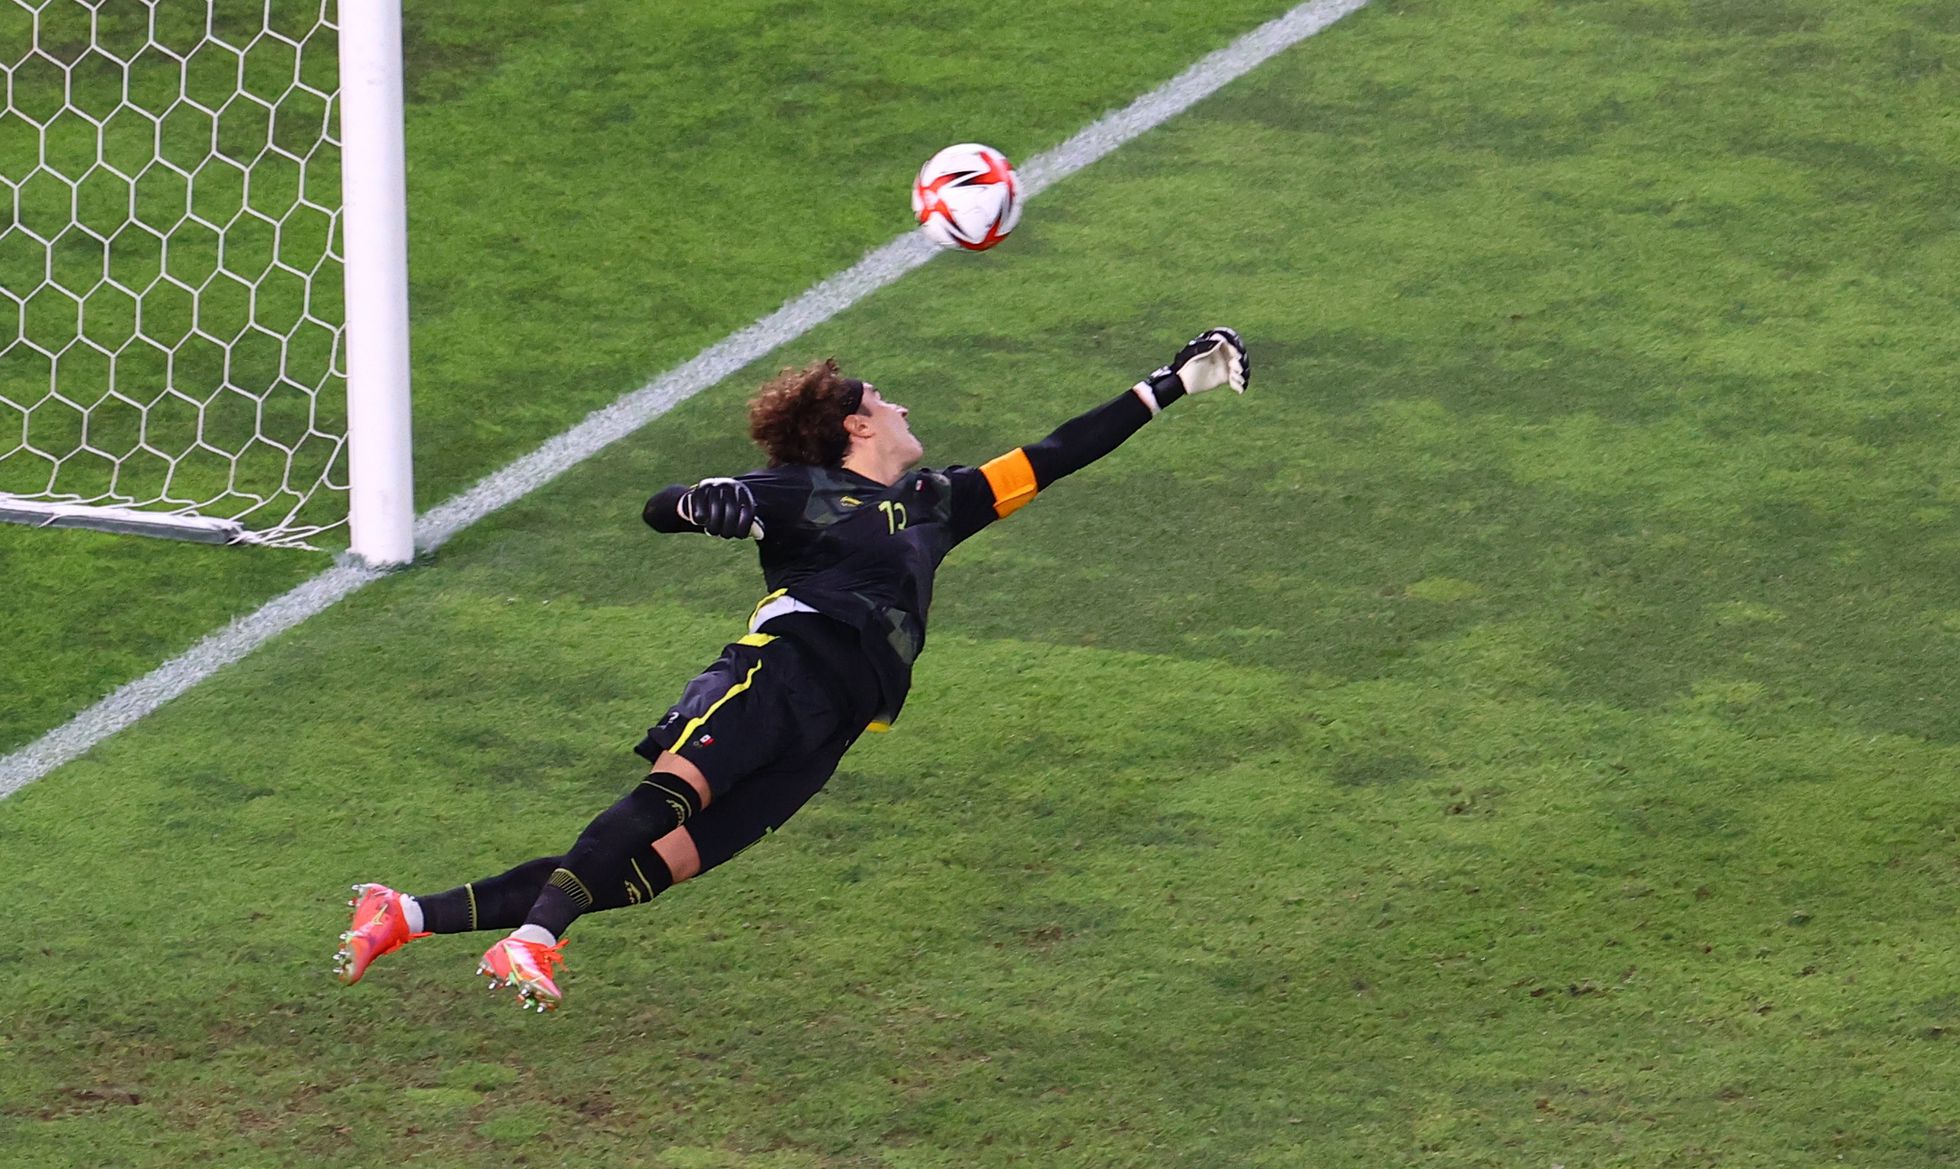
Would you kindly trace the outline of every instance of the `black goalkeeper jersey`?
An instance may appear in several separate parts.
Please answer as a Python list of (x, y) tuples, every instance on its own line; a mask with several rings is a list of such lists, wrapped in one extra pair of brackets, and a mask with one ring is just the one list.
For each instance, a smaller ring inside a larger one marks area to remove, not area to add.
[(923, 647), (937, 568), (953, 547), (997, 518), (993, 494), (982, 471), (968, 467), (908, 472), (888, 488), (846, 469), (788, 465), (739, 476), (755, 495), (765, 534), (758, 547), (768, 598), (785, 595), (855, 629), (878, 680), (882, 700), (874, 724), (894, 721), (909, 689), (912, 666)]
[[(753, 492), (764, 534), (759, 543), (759, 560), (769, 593), (756, 611), (785, 596), (852, 630), (880, 691), (873, 728), (895, 721), (909, 690), (913, 665), (923, 647), (937, 568), (954, 547), (995, 520), (1011, 514), (1050, 483), (1112, 450), (1153, 415), (1140, 398), (1129, 392), (1068, 422), (1040, 443), (1016, 449), (982, 466), (911, 470), (889, 486), (841, 467), (781, 466), (738, 476)], [(664, 533), (701, 530), (680, 517), (676, 505), (687, 488), (679, 485), (664, 489), (647, 501), (642, 518)], [(797, 637), (796, 614), (765, 626), (765, 630)], [(835, 639), (825, 637), (821, 649), (835, 653)]]

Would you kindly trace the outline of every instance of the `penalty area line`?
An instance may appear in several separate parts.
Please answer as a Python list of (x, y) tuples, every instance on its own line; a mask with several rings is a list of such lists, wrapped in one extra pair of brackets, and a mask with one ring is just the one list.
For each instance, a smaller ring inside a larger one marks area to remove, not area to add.
[[(414, 529), (417, 553), (431, 552), (468, 527), (543, 486), (702, 391), (717, 384), (927, 262), (938, 250), (919, 232), (910, 232), (866, 254), (854, 265), (815, 284), (779, 308), (620, 399), (417, 518)], [(0, 759), (0, 800), (78, 757), (267, 642), (387, 574), (379, 569), (344, 563), (315, 576), (200, 641), (142, 677), (124, 685), (32, 743)], [(1019, 170), (1027, 199), (1189, 108), (1281, 52), (1364, 6), (1368, 0), (1309, 0), (1208, 55), (1166, 83), (1088, 125), (1060, 145), (1028, 160)]]

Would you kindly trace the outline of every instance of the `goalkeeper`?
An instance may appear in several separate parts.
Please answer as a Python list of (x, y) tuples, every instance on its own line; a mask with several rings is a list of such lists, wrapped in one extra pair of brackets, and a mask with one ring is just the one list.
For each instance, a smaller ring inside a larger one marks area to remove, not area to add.
[(555, 1008), (564, 996), (556, 978), (567, 928), (584, 913), (636, 904), (721, 864), (786, 821), (822, 788), (862, 731), (887, 729), (900, 713), (924, 639), (936, 568), (954, 546), (1029, 502), (1048, 485), (1106, 455), (1179, 397), (1228, 385), (1243, 393), (1250, 370), (1245, 347), (1235, 331), (1218, 327), (1202, 334), (1133, 388), (1064, 424), (1040, 442), (1015, 449), (977, 468), (917, 469), (924, 447), (910, 430), (908, 412), (869, 383), (841, 376), (833, 360), (784, 371), (764, 385), (749, 407), (750, 433), (768, 456), (768, 470), (663, 489), (646, 502), (642, 517), (656, 531), (756, 540), (768, 593), (750, 616), (749, 631), (691, 683), (635, 750), (652, 763), (650, 774), (585, 828), (570, 849), (443, 892), (411, 896), (379, 884), (357, 884), (353, 920), (334, 961), (341, 981), (355, 983), (375, 959), (430, 933), (509, 930), (483, 954), (477, 971), (541, 1011)]

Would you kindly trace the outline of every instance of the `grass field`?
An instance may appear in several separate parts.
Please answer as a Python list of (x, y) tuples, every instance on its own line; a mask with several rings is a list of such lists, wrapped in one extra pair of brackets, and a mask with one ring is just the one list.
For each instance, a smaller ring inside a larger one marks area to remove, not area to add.
[[(1375, 3), (1032, 204), (1015, 239), (988, 256), (939, 259), (781, 355), (838, 354), (909, 406), (934, 462), (988, 458), (1125, 386), (1203, 324), (1232, 322), (1254, 347), (1253, 393), (1190, 401), (948, 562), (914, 698), (896, 732), (861, 744), (822, 797), (777, 837), (653, 906), (579, 923), (565, 1010), (542, 1021), (480, 992), (473, 939), (431, 938), (343, 990), (326, 973), (345, 885), (360, 878), (437, 888), (561, 846), (636, 774), (628, 746), (740, 623), (758, 579), (743, 549), (643, 533), (636, 509), (650, 487), (750, 465), (737, 418), (754, 369), (304, 626), (0, 806), (15, 944), (0, 949), (0, 1145), (10, 1166), (581, 1163), (690, 1169), (964, 1166), (1936, 1166), (1960, 1163), (1960, 967), (1950, 939), (1960, 900), (1956, 423), (1960, 20), (1938, 3), (1416, 1)], [(1280, 9), (1271, 5), (1027, 6), (929, 18), (782, 4), (669, 13), (578, 3), (540, 13), (483, 4), (415, 17), (412, 136), (436, 159), (415, 176), (422, 501), (433, 502), (889, 237), (910, 167), (942, 139), (981, 137), (1025, 158)], [(324, 561), (0, 530), (0, 595), (9, 596), (0, 746), (15, 745)], [(797, 231), (755, 231), (755, 174), (796, 172)]]
[[(435, 505), (629, 389), (745, 325), (904, 229), (911, 174), (949, 133), (987, 134), (1020, 159), (1060, 142), (1091, 119), (1171, 77), (1192, 60), (1285, 9), (1277, 2), (1185, 3), (1111, 17), (1103, 5), (936, 4), (929, 20), (907, 4), (858, 4), (850, 16), (772, 3), (629, 5), (414, 4), (404, 16), (408, 118), (418, 503)], [(0, 658), (0, 688), (20, 699), (0, 706), (0, 751), (17, 747), (114, 686), (323, 567), (324, 558), (299, 554), (246, 558), (83, 535), (57, 538), (0, 524), (0, 586), (23, 601), (8, 619), (13, 653)], [(954, 62), (927, 49), (967, 24), (993, 30)], [(0, 161), (36, 148), (15, 126), (0, 125)], [(26, 37), (19, 11), (0, 3), (0, 36)], [(17, 353), (24, 377), (46, 379), (45, 363)], [(0, 246), (0, 280), (16, 271)], [(234, 14), (251, 0), (221, 0)]]

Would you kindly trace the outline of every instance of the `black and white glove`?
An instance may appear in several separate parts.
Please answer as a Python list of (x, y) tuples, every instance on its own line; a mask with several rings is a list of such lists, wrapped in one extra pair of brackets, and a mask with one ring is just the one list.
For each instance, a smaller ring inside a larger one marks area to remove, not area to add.
[(727, 539), (754, 538), (760, 540), (764, 534), (763, 525), (756, 518), (757, 505), (753, 494), (747, 485), (734, 478), (719, 477), (704, 479), (682, 494), (675, 506), (681, 519), (702, 528), (708, 534)]
[(1245, 392), (1250, 376), (1249, 356), (1241, 338), (1232, 328), (1216, 327), (1205, 331), (1181, 348), (1169, 363), (1159, 368), (1134, 386), (1133, 390), (1154, 415), (1180, 397), (1230, 385), (1238, 394)]

